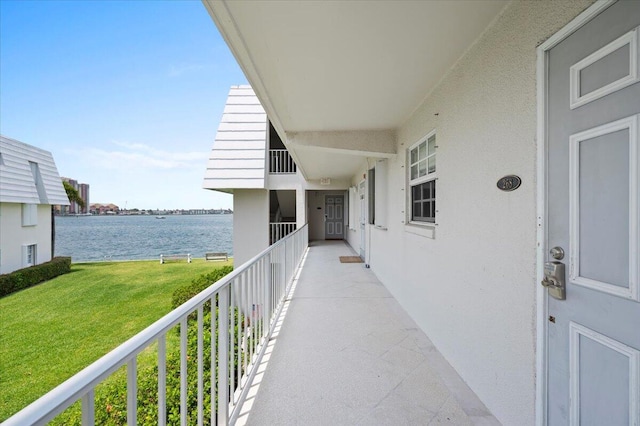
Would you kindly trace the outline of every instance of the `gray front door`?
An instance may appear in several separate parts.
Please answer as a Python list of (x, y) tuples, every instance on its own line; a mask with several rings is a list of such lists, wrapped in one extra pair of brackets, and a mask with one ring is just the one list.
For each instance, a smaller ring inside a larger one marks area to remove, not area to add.
[[(639, 49), (640, 1), (621, 1), (610, 6), (551, 50), (548, 55), (547, 126), (547, 261), (562, 262), (566, 267), (566, 301), (548, 296), (548, 333), (547, 421), (549, 425), (640, 425), (640, 300), (639, 277), (640, 238), (638, 164), (640, 160), (638, 147), (640, 116)], [(564, 251), (564, 258), (557, 249), (553, 259), (549, 251), (556, 246)]]
[(327, 195), (325, 198), (325, 239), (329, 240), (332, 239), (344, 239), (344, 196), (340, 195)]

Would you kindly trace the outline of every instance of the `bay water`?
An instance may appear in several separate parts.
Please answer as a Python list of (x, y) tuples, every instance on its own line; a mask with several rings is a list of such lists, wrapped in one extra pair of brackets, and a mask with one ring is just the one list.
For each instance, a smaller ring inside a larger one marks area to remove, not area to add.
[(160, 259), (160, 255), (181, 254), (191, 254), (193, 258), (204, 257), (206, 252), (226, 252), (232, 256), (233, 214), (213, 214), (209, 215), (167, 215), (163, 220), (149, 215), (80, 216), (55, 216), (55, 256), (72, 256), (72, 262), (118, 260)]

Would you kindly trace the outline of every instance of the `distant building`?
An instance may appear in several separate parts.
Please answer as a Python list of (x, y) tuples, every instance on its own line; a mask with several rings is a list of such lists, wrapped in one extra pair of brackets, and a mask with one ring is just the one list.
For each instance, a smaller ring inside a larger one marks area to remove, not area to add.
[(84, 183), (80, 183), (78, 187), (79, 194), (82, 199), (83, 199), (85, 203), (84, 207), (80, 209), (80, 213), (85, 214), (89, 213), (89, 207), (90, 197), (89, 199), (90, 188), (89, 184)]
[(55, 204), (66, 207), (69, 203), (54, 161), (52, 153), (18, 141), (0, 136), (0, 209), (0, 274), (5, 274), (20, 269), (49, 261), (52, 256), (52, 232), (51, 205)]
[[(88, 205), (89, 213), (97, 215), (107, 215), (119, 214), (120, 212), (119, 206), (112, 203), (107, 204), (93, 203), (95, 204)], [(88, 192), (88, 187), (87, 190)]]
[(69, 183), (73, 188), (77, 190), (81, 198), (84, 200), (85, 204), (84, 208), (81, 208), (78, 203), (74, 202), (70, 202), (70, 206), (53, 206), (57, 214), (67, 215), (68, 214), (72, 215), (79, 214), (85, 214), (89, 213), (90, 208), (89, 189), (90, 185), (85, 183), (79, 183), (77, 180), (65, 177), (62, 177), (62, 181)]

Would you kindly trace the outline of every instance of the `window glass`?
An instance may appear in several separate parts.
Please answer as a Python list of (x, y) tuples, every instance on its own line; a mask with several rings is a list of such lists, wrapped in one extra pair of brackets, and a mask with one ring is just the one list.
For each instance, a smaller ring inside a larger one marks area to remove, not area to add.
[(422, 160), (419, 164), (419, 173), (418, 177), (421, 177), (426, 175), (427, 174), (427, 170), (426, 163), (423, 161)]
[(435, 153), (435, 135), (433, 136), (431, 136), (428, 141), (428, 155), (436, 154)]
[(427, 154), (426, 149), (426, 145), (425, 143), (421, 143), (419, 146), (419, 160), (422, 160), (426, 158)]
[(431, 134), (426, 137), (410, 148), (408, 158), (410, 162), (409, 175), (409, 182), (411, 189), (411, 206), (409, 210), (411, 213), (410, 221), (421, 222), (435, 223), (436, 207), (436, 194), (435, 190), (436, 182), (436, 134)]

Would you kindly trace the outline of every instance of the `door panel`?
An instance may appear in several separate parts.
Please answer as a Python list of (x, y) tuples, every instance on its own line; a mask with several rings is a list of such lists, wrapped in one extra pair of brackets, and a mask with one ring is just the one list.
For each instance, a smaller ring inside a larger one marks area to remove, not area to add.
[(343, 231), (344, 211), (344, 196), (340, 195), (325, 196), (325, 239), (343, 239), (344, 235)]
[[(547, 254), (552, 247), (562, 247), (566, 254), (560, 262), (566, 263), (566, 301), (549, 297), (547, 417), (548, 425), (640, 425), (640, 305), (638, 297), (639, 251), (638, 126), (640, 114), (640, 84), (638, 80), (638, 27), (640, 23), (640, 2), (621, 1), (612, 5), (548, 52), (547, 119)], [(555, 261), (549, 254), (544, 261)]]

